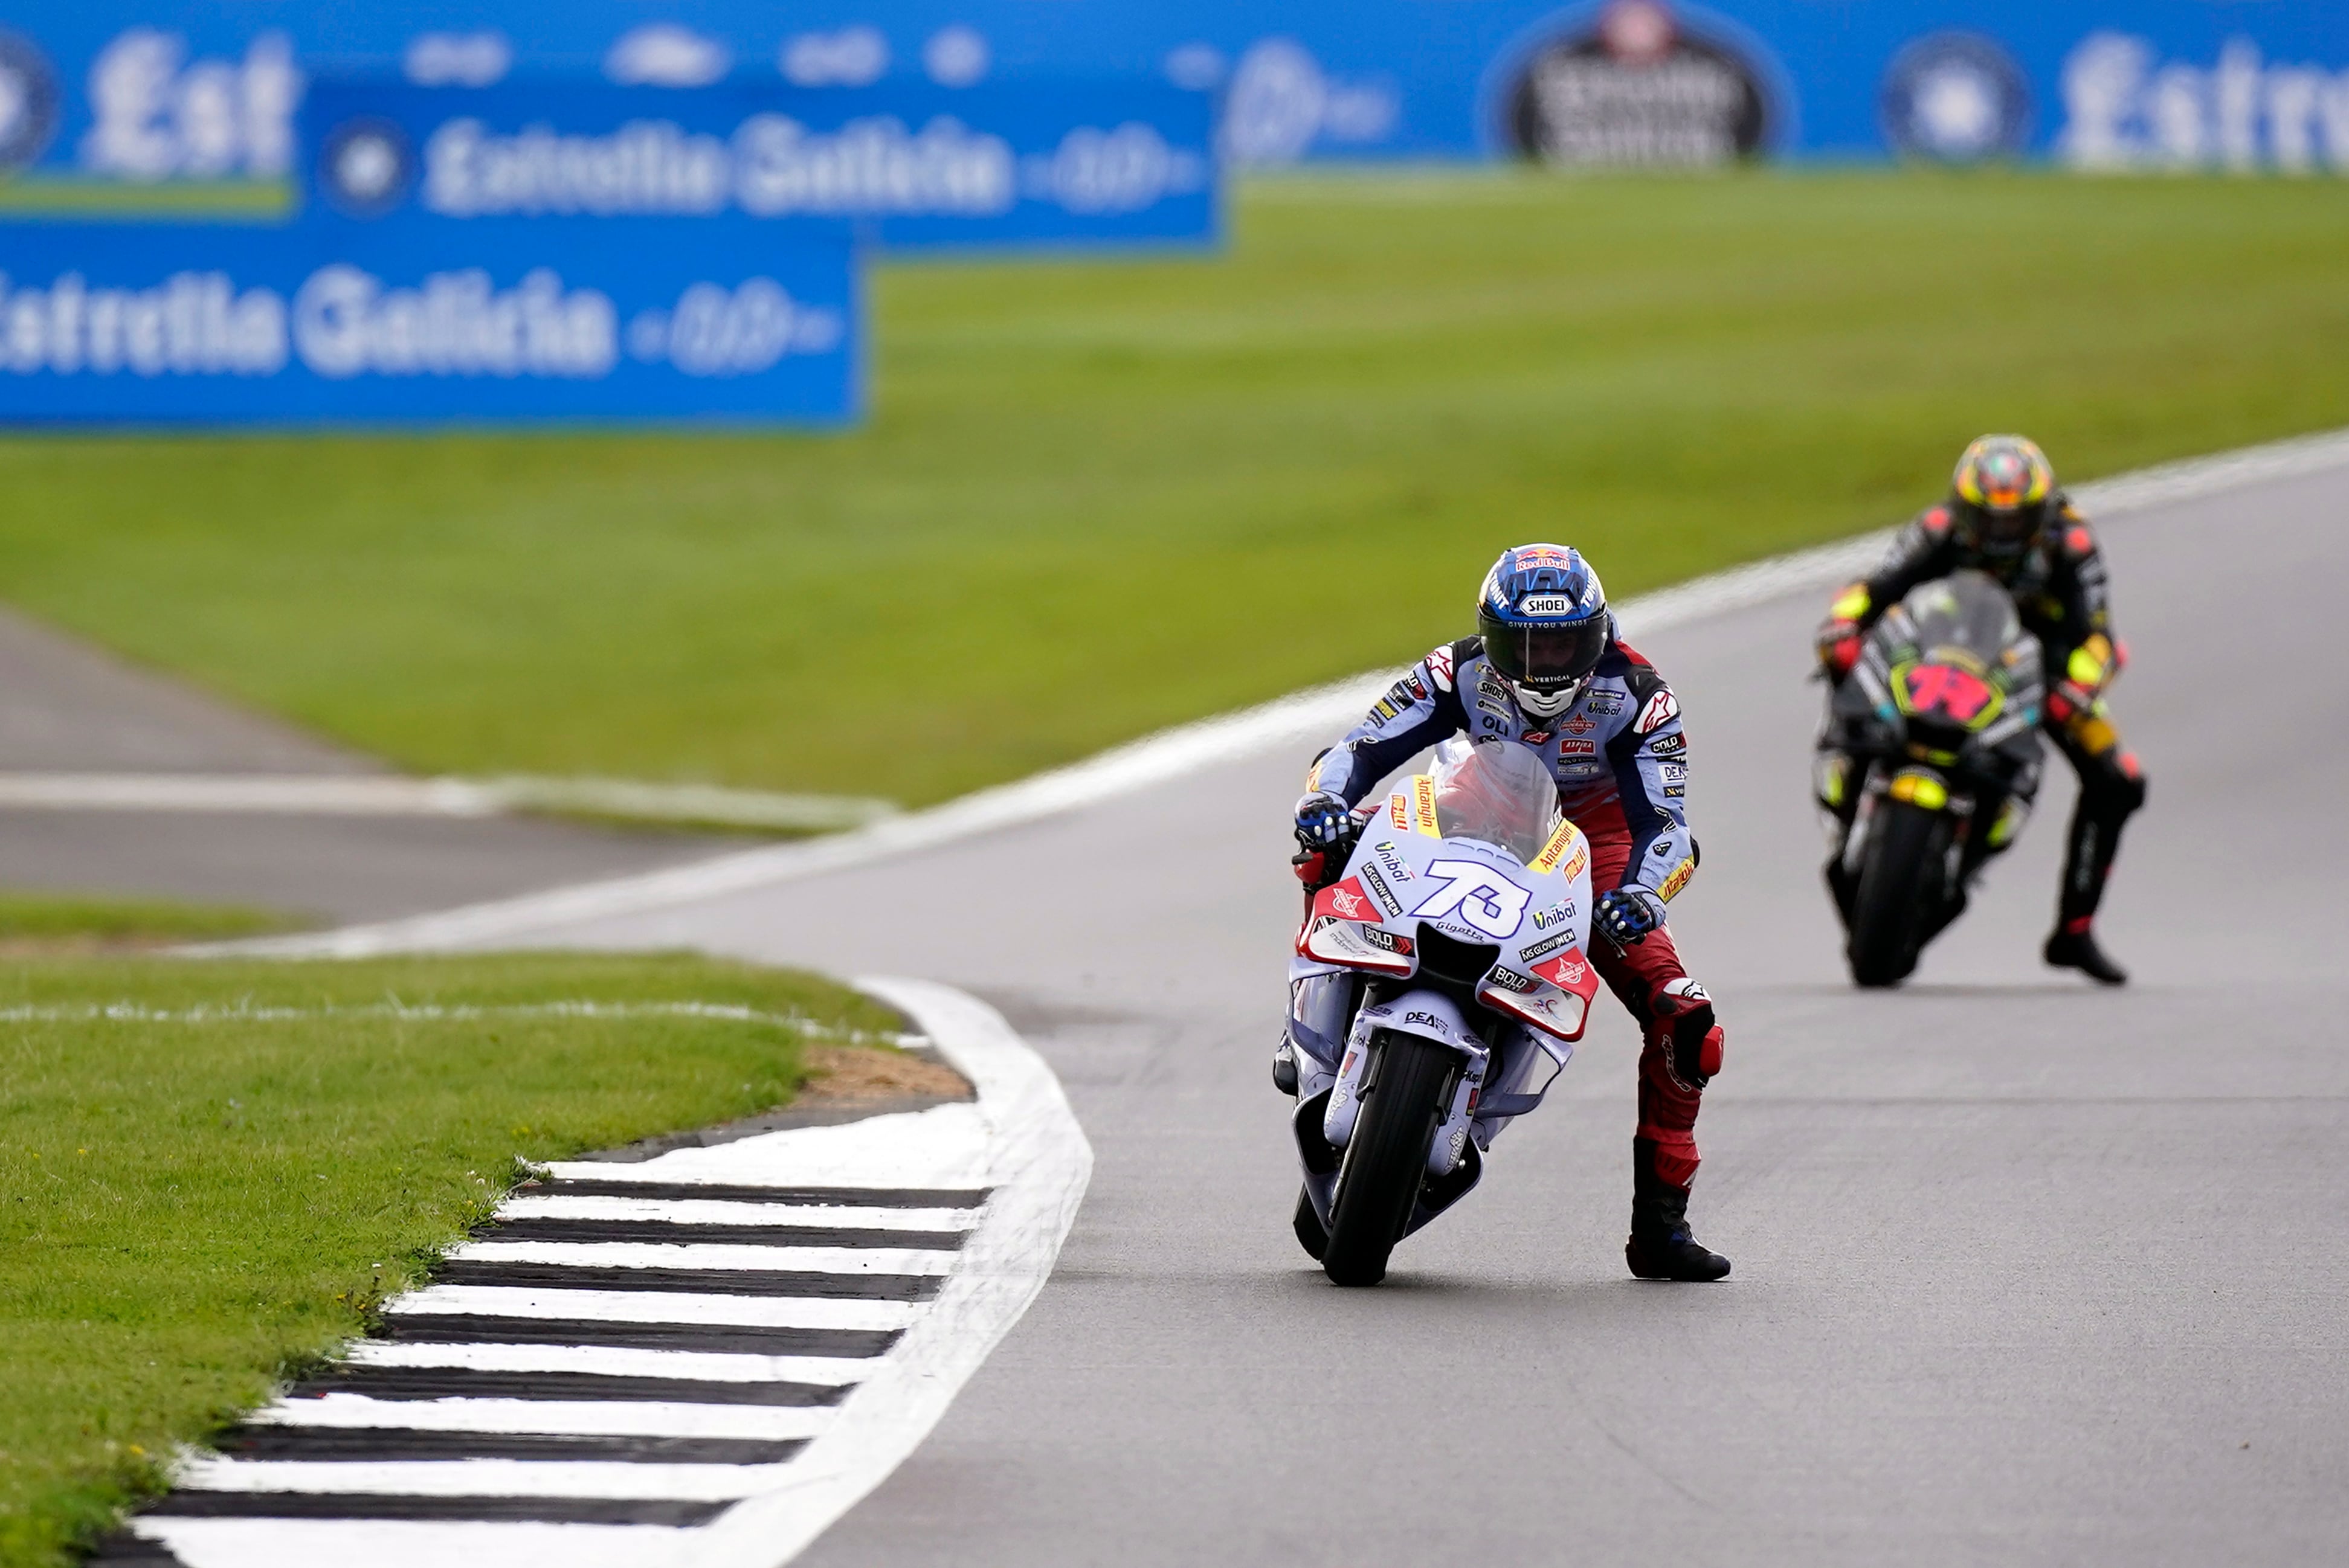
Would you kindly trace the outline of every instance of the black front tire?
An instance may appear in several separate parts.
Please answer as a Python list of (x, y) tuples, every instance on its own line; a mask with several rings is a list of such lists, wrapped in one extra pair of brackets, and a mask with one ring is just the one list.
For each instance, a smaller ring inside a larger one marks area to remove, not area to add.
[(1950, 830), (1948, 816), (1909, 802), (1881, 799), (1874, 813), (1849, 919), (1847, 955), (1855, 985), (1876, 989), (1898, 985), (1913, 972), (1928, 933), (1937, 928), (1939, 910), (1949, 893), (1943, 884)]
[(1447, 1111), (1459, 1065), (1457, 1055), (1418, 1037), (1378, 1031), (1371, 1043), (1380, 1055), (1366, 1080), (1363, 1102), (1340, 1169), (1322, 1264), (1329, 1279), (1339, 1285), (1372, 1285), (1383, 1279), (1390, 1254), (1408, 1224), (1423, 1180), (1434, 1136)]

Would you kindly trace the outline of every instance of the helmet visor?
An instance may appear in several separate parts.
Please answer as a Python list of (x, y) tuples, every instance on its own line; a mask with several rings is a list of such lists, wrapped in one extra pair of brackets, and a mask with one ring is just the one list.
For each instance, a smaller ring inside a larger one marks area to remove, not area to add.
[(2044, 507), (2038, 504), (2026, 504), (2004, 508), (1984, 506), (1971, 507), (1978, 535), (1988, 547), (2002, 550), (2017, 549), (2029, 542), (2041, 530), (2044, 519)]
[(1496, 670), (1511, 680), (1537, 689), (1566, 686), (1588, 677), (1604, 654), (1609, 640), (1605, 615), (1595, 615), (1578, 622), (1544, 624), (1510, 624), (1488, 614), (1481, 616), (1486, 656)]

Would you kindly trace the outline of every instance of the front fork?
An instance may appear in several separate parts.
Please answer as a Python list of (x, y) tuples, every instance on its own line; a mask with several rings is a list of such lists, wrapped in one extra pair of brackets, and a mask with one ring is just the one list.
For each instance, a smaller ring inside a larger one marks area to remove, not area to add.
[[(1360, 1117), (1365, 1091), (1375, 1092), (1377, 1066), (1385, 1053), (1373, 1047), (1371, 1037), (1379, 1026), (1392, 1028), (1392, 1021), (1357, 1015), (1347, 1038), (1345, 1049), (1321, 1122), (1321, 1138), (1330, 1148), (1341, 1150), (1348, 1145)], [(1463, 1159), (1474, 1115), (1491, 1062), (1491, 1050), (1479, 1040), (1456, 1038), (1448, 1032), (1443, 1036), (1420, 1036), (1466, 1058), (1444, 1119), (1430, 1148), (1428, 1175), (1447, 1176)]]

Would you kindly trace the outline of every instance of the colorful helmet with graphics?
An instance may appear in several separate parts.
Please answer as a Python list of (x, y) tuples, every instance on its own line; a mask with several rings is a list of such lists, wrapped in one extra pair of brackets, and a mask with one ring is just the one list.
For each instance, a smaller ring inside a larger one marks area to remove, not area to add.
[(1561, 713), (1581, 695), (1609, 643), (1610, 620), (1603, 590), (1596, 573), (1574, 549), (1536, 542), (1506, 550), (1488, 573), (1478, 597), (1478, 618), (1487, 660), (1507, 680), (1521, 709), (1536, 717), (1550, 717)]
[(1953, 476), (1952, 523), (1983, 552), (1998, 559), (2020, 556), (2048, 521), (2056, 493), (2052, 468), (2040, 448), (2028, 438), (2012, 435), (1986, 435), (1974, 440), (1961, 458)]

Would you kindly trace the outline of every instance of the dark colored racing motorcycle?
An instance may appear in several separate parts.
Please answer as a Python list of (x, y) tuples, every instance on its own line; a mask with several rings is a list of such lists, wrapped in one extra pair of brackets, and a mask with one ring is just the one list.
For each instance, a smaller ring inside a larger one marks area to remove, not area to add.
[(1987, 859), (2013, 844), (2029, 813), (2043, 763), (2039, 724), (2044, 692), (2039, 642), (2024, 632), (2009, 593), (1989, 575), (1967, 570), (1916, 587), (1873, 627), (1851, 672), (1833, 689), (1820, 741), (1816, 781), (1819, 802), (1831, 817), (1831, 852), (1825, 877), (1847, 930), (1847, 960), (1855, 984), (1870, 988), (1895, 985), (1912, 973), (1925, 945), (1963, 911), (1971, 883)]

